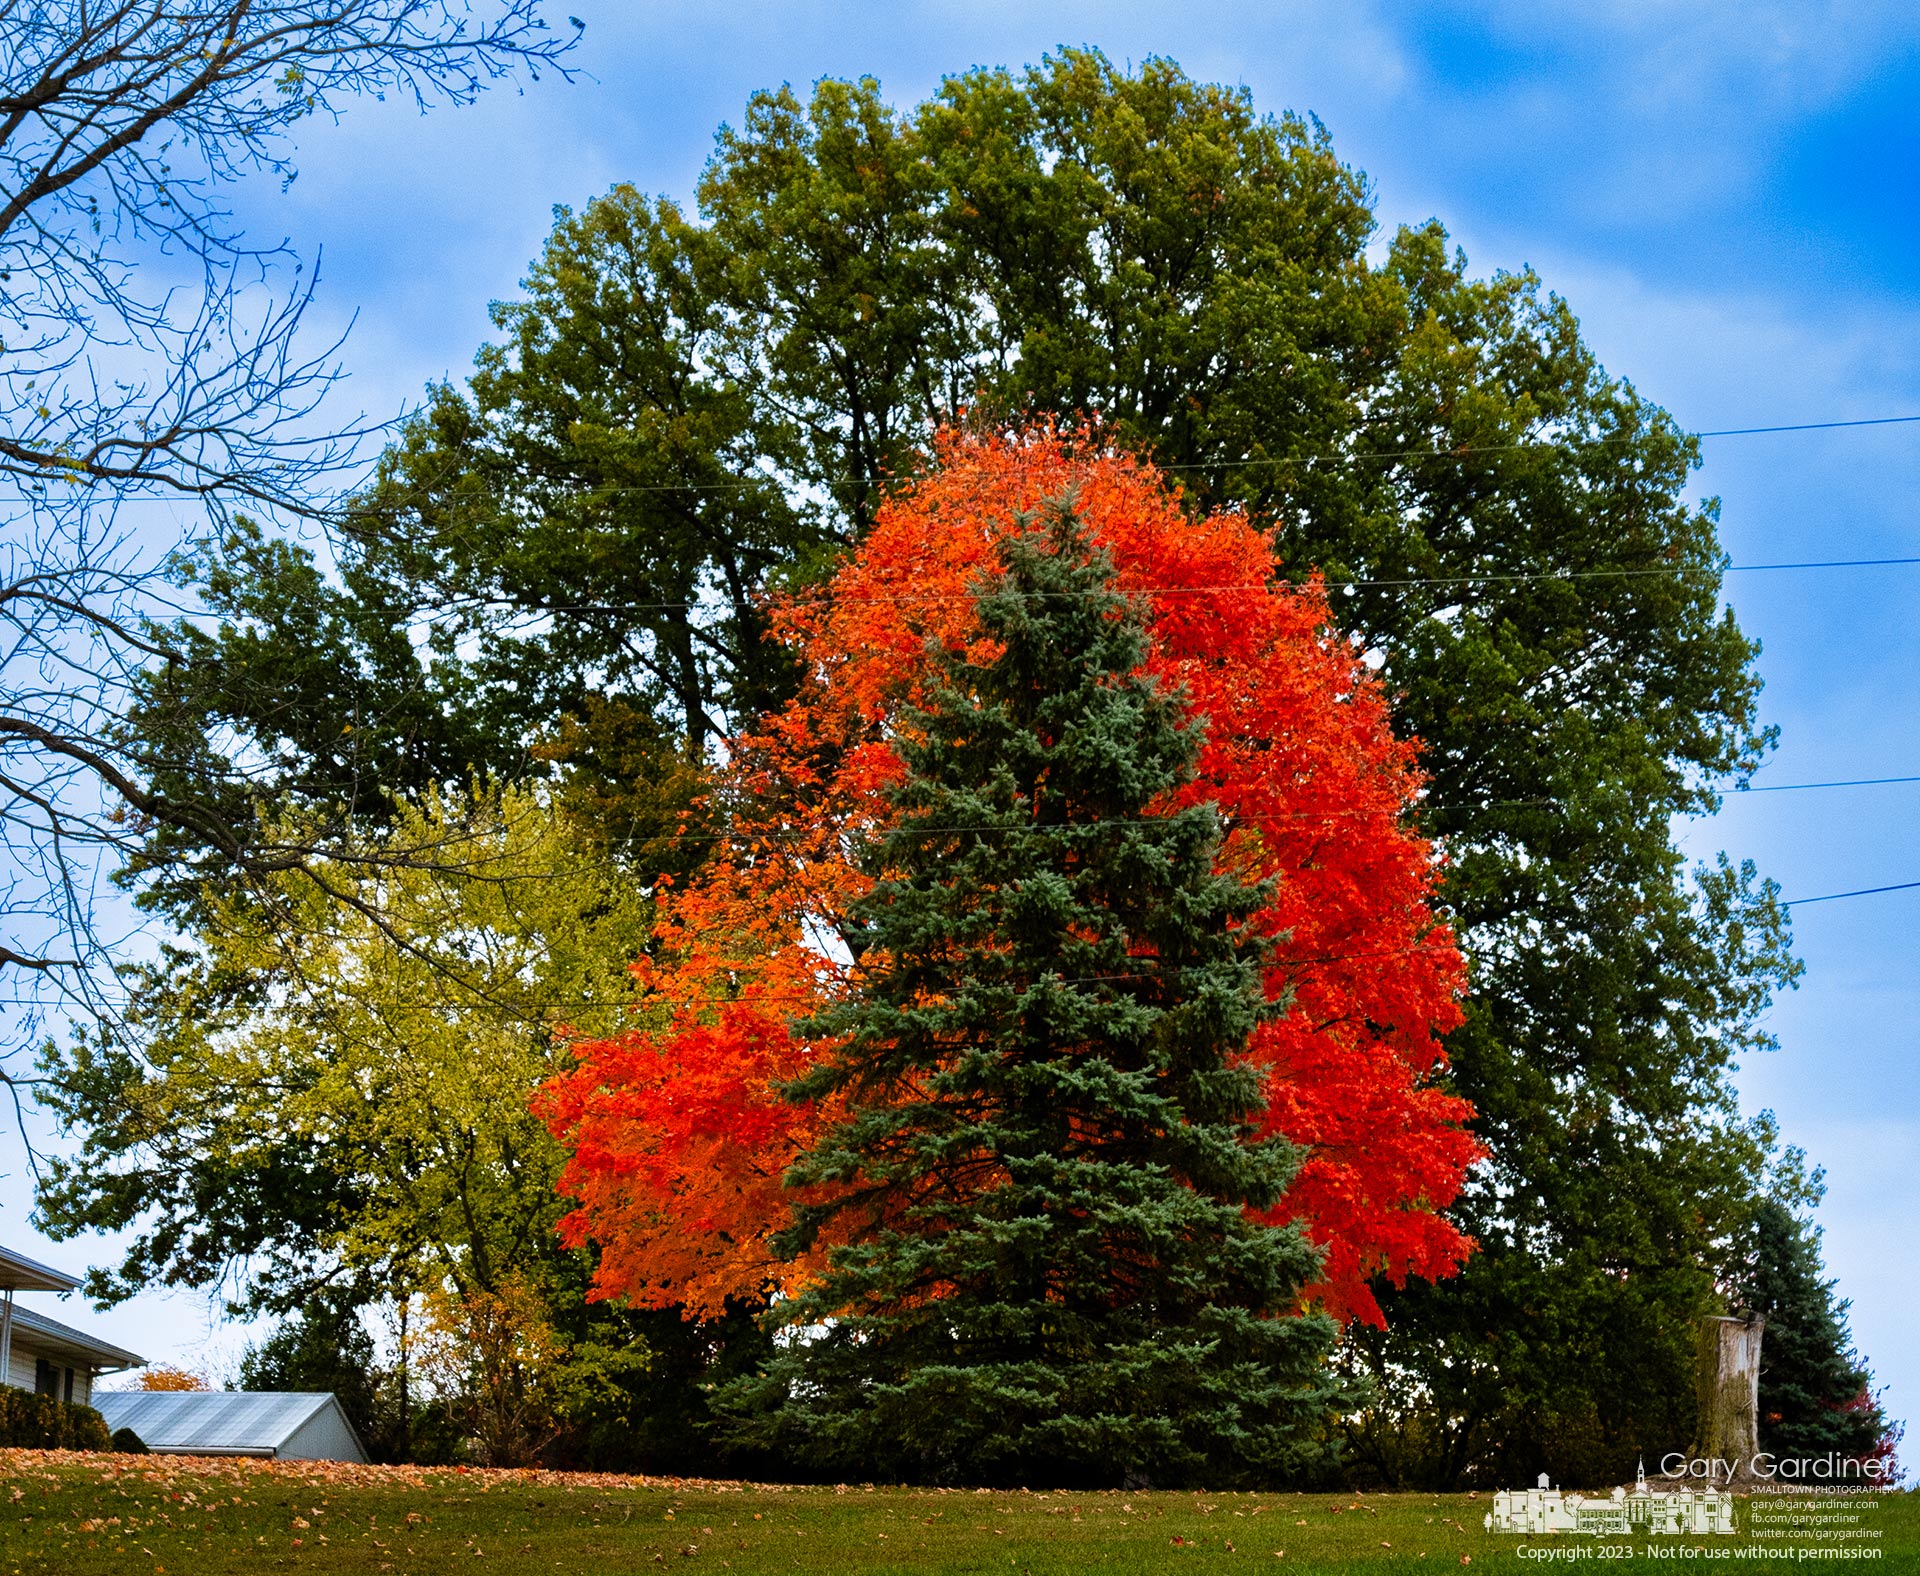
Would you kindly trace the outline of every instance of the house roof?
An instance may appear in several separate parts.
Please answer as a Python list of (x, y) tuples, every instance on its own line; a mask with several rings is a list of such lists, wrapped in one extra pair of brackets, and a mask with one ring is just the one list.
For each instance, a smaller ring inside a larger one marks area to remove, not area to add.
[(80, 1279), (41, 1263), (4, 1246), (0, 1246), (0, 1290), (23, 1290), (70, 1291), (80, 1286)]
[(139, 1366), (146, 1362), (143, 1357), (70, 1327), (33, 1310), (15, 1304), (12, 1317), (16, 1347), (62, 1358), (76, 1366), (86, 1366), (98, 1371), (112, 1371)]
[(339, 1406), (331, 1392), (165, 1392), (123, 1391), (95, 1395), (93, 1403), (112, 1430), (130, 1427), (151, 1450), (190, 1453), (271, 1456), (320, 1411)]

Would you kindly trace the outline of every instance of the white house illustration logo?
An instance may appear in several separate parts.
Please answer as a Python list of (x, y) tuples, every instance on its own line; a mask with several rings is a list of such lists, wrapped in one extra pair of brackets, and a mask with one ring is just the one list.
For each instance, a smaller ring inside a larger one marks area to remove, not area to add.
[(1607, 1497), (1589, 1497), (1552, 1488), (1546, 1474), (1542, 1474), (1535, 1489), (1498, 1491), (1484, 1523), (1488, 1531), (1532, 1535), (1564, 1533), (1600, 1536), (1629, 1534), (1636, 1531), (1657, 1535), (1733, 1534), (1736, 1530), (1733, 1496), (1713, 1488), (1656, 1490), (1649, 1487), (1642, 1462), (1632, 1489), (1616, 1486)]

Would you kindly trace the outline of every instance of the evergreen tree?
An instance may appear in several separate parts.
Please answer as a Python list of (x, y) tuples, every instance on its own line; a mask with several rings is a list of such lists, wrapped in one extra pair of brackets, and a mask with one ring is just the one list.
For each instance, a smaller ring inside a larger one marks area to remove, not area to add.
[(1892, 1451), (1888, 1420), (1871, 1391), (1871, 1373), (1853, 1350), (1846, 1317), (1848, 1302), (1834, 1297), (1835, 1281), (1823, 1275), (1818, 1228), (1797, 1218), (1784, 1204), (1769, 1198), (1759, 1205), (1755, 1222), (1752, 1257), (1742, 1292), (1746, 1305), (1766, 1319), (1759, 1390), (1759, 1441), (1761, 1450), (1782, 1458), (1816, 1459), (1827, 1455), (1867, 1460)]
[(1258, 937), (1242, 924), (1262, 893), (1212, 866), (1222, 830), (1210, 806), (1155, 817), (1150, 808), (1190, 777), (1199, 739), (1178, 697), (1138, 671), (1147, 651), (1139, 622), (1063, 501), (1005, 539), (1002, 575), (976, 592), (986, 647), (942, 654), (929, 700), (904, 718), (898, 824), (872, 853), (876, 886), (857, 911), (865, 976), (858, 992), (805, 1027), (837, 1046), (791, 1093), (844, 1104), (845, 1115), (788, 1176), (803, 1193), (788, 1244), (834, 1241), (825, 1277), (777, 1313), (800, 1336), (739, 1396), (745, 1433), (824, 1470), (939, 1481), (1093, 1483), (1248, 1480), (1298, 1466), (1331, 1402), (1328, 1319), (1293, 1311), (1316, 1256), (1297, 1229), (1255, 1225), (1244, 1212), (1277, 1197), (1298, 1162), (1292, 1146), (1248, 1138), (1258, 1081), (1234, 1056), (1265, 1012)]
[(248, 1391), (330, 1392), (335, 1396), (363, 1443), (386, 1457), (388, 1443), (377, 1426), (376, 1388), (379, 1377), (374, 1342), (352, 1301), (322, 1296), (314, 1298), (243, 1353), (240, 1366), (241, 1389)]

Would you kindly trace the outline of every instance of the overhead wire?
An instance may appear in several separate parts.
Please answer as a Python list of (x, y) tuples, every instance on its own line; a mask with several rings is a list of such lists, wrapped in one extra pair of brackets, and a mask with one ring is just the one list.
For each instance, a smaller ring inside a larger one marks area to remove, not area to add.
[[(1315, 453), (1150, 463), (1153, 470), (1163, 473), (1304, 467), (1321, 464), (1403, 459), (1459, 460), (1484, 455), (1523, 452), (1576, 452), (1640, 442), (1647, 434), (1639, 431), (1611, 436), (1597, 434), (1579, 438), (1537, 438), (1495, 443), (1371, 450), (1326, 450)], [(724, 492), (790, 485), (802, 487), (874, 487), (887, 485), (895, 479), (886, 473), (789, 479), (769, 472), (714, 482), (622, 483), (582, 489), (595, 497), (629, 494)], [(1678, 437), (1713, 439), (1920, 424), (1920, 414), (1696, 430), (1672, 429)], [(161, 493), (118, 499), (116, 507), (130, 503), (190, 504), (193, 500)]]
[[(1876, 558), (1716, 565), (1712, 564), (1452, 575), (1327, 579), (1328, 589), (1352, 594), (1353, 590), (1530, 583), (1551, 580), (1563, 581), (1906, 566), (1920, 565), (1920, 555)], [(1504, 443), (1366, 451), (1327, 451), (1319, 454), (1158, 463), (1151, 468), (1162, 473), (1310, 465), (1324, 462), (1421, 458), (1437, 460), (1526, 451), (1567, 452), (1639, 441), (1640, 433), (1579, 439), (1533, 439)], [(1912, 425), (1920, 422), (1919, 414), (1699, 430), (1690, 436), (1708, 439)], [(726, 610), (728, 603), (702, 600), (587, 604), (525, 607), (527, 616), (597, 613), (697, 612)], [(786, 484), (789, 479), (769, 474), (723, 482), (622, 484), (584, 489), (592, 497), (639, 493), (723, 491)], [(1132, 587), (1131, 594), (1182, 595), (1238, 592), (1265, 589), (1264, 585)], [(950, 600), (959, 593), (879, 594), (850, 599), (868, 602), (918, 602)], [(883, 476), (802, 479), (799, 486), (876, 486), (892, 480)], [(130, 503), (181, 503), (176, 497), (145, 495), (115, 500), (115, 508)], [(180, 611), (181, 621), (220, 616), (208, 611)], [(1043, 597), (1084, 593), (1032, 593)]]
[(1817, 903), (1916, 889), (1920, 889), (1920, 880), (1846, 891), (1783, 901), (1777, 905), (1783, 908), (1792, 908)]
[[(1581, 570), (1471, 573), (1433, 576), (1322, 578), (1328, 592), (1349, 594), (1360, 589), (1397, 589), (1705, 576), (1733, 574), (1920, 566), (1920, 555), (1733, 564), (1668, 565)], [(490, 608), (508, 609), (528, 619), (568, 616), (661, 613), (719, 613), (737, 611), (735, 603), (712, 599), (596, 603), (530, 603), (517, 600), (476, 598), (462, 603), (440, 602), (434, 610), (442, 614)], [(830, 600), (836, 604), (938, 604), (972, 600), (972, 591), (833, 593), (824, 585), (785, 594), (797, 605)], [(1257, 593), (1286, 587), (1290, 582), (1277, 578), (1268, 581), (1169, 585), (1137, 585), (1118, 588), (1122, 596), (1177, 597)], [(1113, 595), (1108, 587), (1083, 590), (1008, 593), (1038, 600)], [(179, 622), (230, 620), (231, 615), (212, 610), (181, 610), (173, 615)]]

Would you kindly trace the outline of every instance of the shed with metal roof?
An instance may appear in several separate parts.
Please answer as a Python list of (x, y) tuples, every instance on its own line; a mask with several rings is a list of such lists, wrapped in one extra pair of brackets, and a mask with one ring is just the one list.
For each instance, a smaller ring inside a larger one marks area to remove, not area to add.
[(94, 1404), (112, 1430), (130, 1428), (152, 1452), (172, 1454), (243, 1456), (287, 1460), (327, 1460), (363, 1463), (369, 1458), (337, 1398), (331, 1392), (124, 1392), (96, 1394)]

